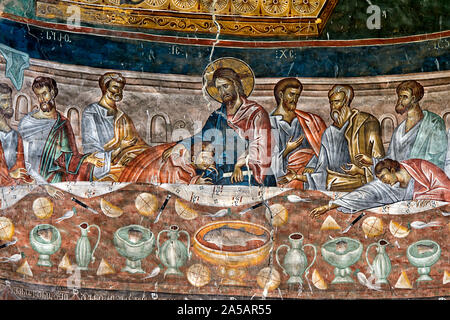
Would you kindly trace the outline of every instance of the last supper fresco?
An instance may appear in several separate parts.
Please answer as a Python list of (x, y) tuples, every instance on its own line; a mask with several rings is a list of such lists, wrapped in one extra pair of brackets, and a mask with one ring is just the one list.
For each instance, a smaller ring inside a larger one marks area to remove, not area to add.
[(450, 168), (450, 30), (449, 1), (243, 0), (0, 0), (0, 299), (78, 300), (175, 299), (279, 299), (312, 300), (438, 299), (449, 296)]

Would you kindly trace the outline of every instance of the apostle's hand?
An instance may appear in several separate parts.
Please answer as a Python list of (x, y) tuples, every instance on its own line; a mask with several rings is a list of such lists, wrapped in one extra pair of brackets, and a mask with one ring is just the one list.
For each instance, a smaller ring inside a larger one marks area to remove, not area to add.
[(217, 169), (215, 164), (210, 165), (207, 169), (214, 170), (218, 176), (219, 174), (219, 173)]
[(344, 165), (340, 167), (345, 173), (353, 176), (358, 175), (364, 175), (364, 169), (363, 169), (359, 167), (354, 164), (347, 164), (348, 168), (347, 169)]
[(244, 177), (240, 166), (236, 165), (235, 165), (233, 173), (231, 177), (231, 183), (238, 183), (243, 181), (244, 179)]
[(26, 169), (22, 168), (18, 168), (8, 174), (14, 179), (24, 179), (28, 178), (28, 175)]
[(62, 199), (63, 197), (63, 193), (59, 190), (55, 188), (50, 186), (51, 185), (45, 185), (44, 187), (47, 192), (49, 195), (50, 196), (55, 199)]
[(306, 168), (303, 170), (303, 174), (309, 173), (310, 174), (314, 173), (315, 168)]
[(85, 161), (92, 164), (97, 167), (102, 167), (106, 164), (104, 164), (104, 159), (96, 157), (96, 153), (91, 153), (85, 160)]
[(287, 174), (283, 176), (278, 179), (278, 183), (282, 185), (286, 184), (293, 180), (297, 177), (297, 173), (293, 170), (288, 168), (288, 172)]
[(294, 170), (288, 168), (288, 173), (280, 178), (278, 181), (279, 184), (282, 185), (286, 184), (293, 180), (298, 180), (303, 182), (307, 182), (307, 179), (305, 175), (301, 174), (302, 175), (297, 174)]
[(195, 183), (198, 184), (207, 184), (211, 185), (213, 184), (212, 179), (208, 177), (204, 178), (203, 177), (204, 175), (204, 171)]
[(118, 166), (124, 167), (128, 165), (135, 157), (135, 156), (124, 154), (119, 160), (117, 163)]
[(165, 150), (162, 155), (162, 160), (163, 162), (167, 161), (167, 160), (171, 155), (175, 146), (171, 147)]
[(373, 162), (371, 158), (365, 155), (360, 153), (361, 154), (357, 154), (355, 157), (356, 164), (360, 167), (369, 166), (373, 165)]
[(315, 219), (319, 217), (325, 213), (329, 210), (330, 210), (329, 205), (323, 205), (325, 206), (321, 206), (314, 209), (310, 212), (310, 217)]
[(296, 149), (300, 146), (304, 139), (304, 135), (301, 135), (297, 140), (293, 141), (291, 140), (293, 139), (292, 135), (286, 145), (286, 147), (283, 153), (283, 157), (285, 157), (291, 152)]
[(312, 218), (317, 218), (319, 217), (328, 211), (334, 209), (338, 207), (338, 205), (329, 203), (329, 204), (319, 207), (316, 208), (311, 211), (309, 216)]

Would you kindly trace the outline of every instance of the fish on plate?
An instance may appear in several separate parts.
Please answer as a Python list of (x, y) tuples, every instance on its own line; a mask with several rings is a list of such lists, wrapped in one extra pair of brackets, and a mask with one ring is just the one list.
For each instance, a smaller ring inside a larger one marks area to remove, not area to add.
[(227, 225), (222, 226), (222, 227), (209, 231), (204, 235), (203, 240), (210, 243), (214, 244), (221, 248), (225, 246), (229, 247), (238, 246), (246, 246), (248, 242), (253, 241), (263, 241), (264, 243), (268, 241), (268, 235), (265, 233), (261, 235), (257, 235), (247, 231), (243, 228), (233, 228)]

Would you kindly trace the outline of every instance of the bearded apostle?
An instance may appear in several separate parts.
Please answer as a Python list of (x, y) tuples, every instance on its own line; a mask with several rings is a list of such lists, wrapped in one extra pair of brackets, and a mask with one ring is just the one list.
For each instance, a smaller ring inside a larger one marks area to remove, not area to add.
[(353, 213), (371, 208), (378, 207), (402, 201), (415, 200), (432, 200), (450, 202), (450, 180), (442, 169), (430, 162), (422, 159), (411, 159), (398, 162), (389, 158), (376, 163), (375, 172), (377, 179), (347, 194), (336, 200), (331, 201), (328, 205), (316, 208), (312, 210), (310, 216), (316, 218), (328, 211), (336, 208), (343, 213)]
[[(274, 94), (277, 105), (276, 109), (270, 114), (270, 118), (272, 131), (272, 147), (273, 145), (271, 168), (276, 178), (285, 178), (290, 181), (282, 187), (303, 189), (303, 182), (298, 180), (289, 180), (293, 173), (298, 174), (302, 174), (306, 168), (314, 169), (320, 149), (322, 135), (326, 128), (325, 122), (316, 114), (310, 113), (297, 109), (297, 103), (303, 88), (301, 82), (295, 78), (286, 78), (279, 81), (274, 88)], [(286, 176), (289, 170), (290, 175)]]
[[(382, 142), (379, 122), (373, 115), (350, 107), (354, 94), (353, 88), (348, 85), (334, 85), (328, 94), (330, 105), (330, 115), (333, 120), (333, 124), (325, 130), (322, 136), (321, 145), (317, 163), (313, 173), (307, 172), (303, 174), (288, 173), (289, 179), (303, 181), (306, 185), (305, 189), (312, 190), (351, 191), (373, 180), (373, 159), (383, 158), (385, 154)], [(288, 179), (282, 179), (282, 183)]]
[(31, 182), (32, 180), (28, 175), (25, 168), (23, 145), (22, 139), (18, 132), (10, 127), (9, 120), (13, 116), (12, 99), (12, 89), (6, 84), (0, 82), (0, 186), (10, 186), (26, 182)]
[(108, 181), (118, 181), (119, 178), (126, 165), (138, 155), (149, 147), (139, 135), (130, 117), (117, 107), (116, 103), (121, 101), (123, 97), (123, 90), (127, 80), (119, 73), (108, 72), (101, 76), (99, 80), (99, 84), (102, 94), (102, 96), (99, 102), (90, 104), (83, 112), (82, 119), (82, 139), (83, 151), (87, 153), (93, 153), (97, 157), (103, 159), (103, 166), (94, 168), (93, 175), (93, 180)]
[(422, 109), (419, 103), (424, 95), (424, 89), (422, 85), (416, 81), (409, 81), (401, 82), (396, 89), (398, 100), (394, 110), (398, 113), (402, 115), (406, 113), (407, 117), (394, 131), (392, 137), (387, 153), (386, 157), (392, 159), (399, 161), (414, 158), (423, 159), (431, 162), (442, 169), (444, 169), (448, 143), (445, 124), (443, 119), (435, 113)]
[(39, 102), (39, 109), (31, 112), (22, 118), (19, 124), (18, 129), (24, 143), (24, 154), (27, 172), (39, 183), (53, 183), (69, 181), (89, 181), (91, 177), (93, 166), (102, 164), (95, 156), (87, 154), (81, 154), (77, 148), (74, 135), (69, 121), (57, 111), (55, 98), (57, 97), (58, 91), (57, 85), (54, 79), (46, 77), (37, 77), (32, 84), (32, 89)]

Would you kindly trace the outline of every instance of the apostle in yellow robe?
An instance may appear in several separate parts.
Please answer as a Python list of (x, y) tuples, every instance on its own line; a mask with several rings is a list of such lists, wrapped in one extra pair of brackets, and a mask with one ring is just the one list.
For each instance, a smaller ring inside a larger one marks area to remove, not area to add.
[(103, 166), (94, 169), (93, 176), (93, 180), (100, 181), (118, 181), (120, 175), (129, 162), (149, 147), (139, 135), (130, 117), (117, 107), (116, 103), (122, 100), (123, 96), (123, 91), (126, 80), (121, 74), (109, 72), (105, 74), (100, 78), (99, 83), (102, 93), (102, 97), (98, 103), (92, 103), (84, 110), (82, 120), (82, 139), (84, 152), (95, 153), (97, 157), (103, 159)]

